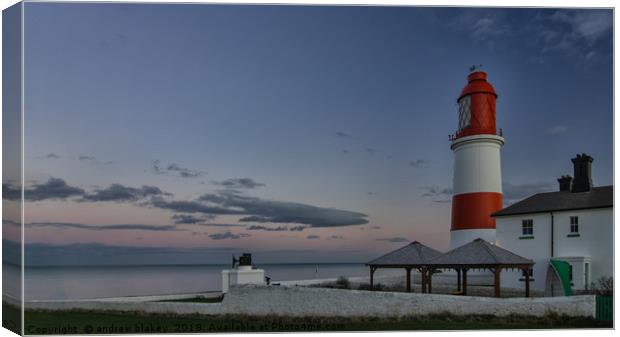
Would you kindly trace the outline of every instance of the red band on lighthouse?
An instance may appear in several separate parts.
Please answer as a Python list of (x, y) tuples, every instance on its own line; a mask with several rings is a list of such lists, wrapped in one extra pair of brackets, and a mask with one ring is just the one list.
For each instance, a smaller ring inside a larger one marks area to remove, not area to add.
[(470, 193), (455, 195), (452, 200), (452, 219), (451, 230), (478, 229), (496, 229), (496, 220), (489, 215), (502, 208), (502, 194), (494, 192), (479, 192), (477, 193)]

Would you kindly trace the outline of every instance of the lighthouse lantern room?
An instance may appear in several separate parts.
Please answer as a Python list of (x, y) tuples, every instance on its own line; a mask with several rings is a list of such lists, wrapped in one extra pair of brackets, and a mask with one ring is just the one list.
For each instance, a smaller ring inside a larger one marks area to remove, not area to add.
[(496, 123), (496, 103), (497, 95), (493, 87), (487, 80), (487, 73), (480, 71), (474, 71), (468, 75), (468, 83), (462, 91), (457, 101), (459, 107), (458, 128), (455, 134), (450, 137), (451, 143), (451, 148), (454, 153), (454, 167), (451, 230), (451, 238), (450, 245), (452, 249), (479, 238), (495, 243), (495, 219), (491, 217), (492, 213), (502, 209), (502, 188), (500, 154), (504, 141), (502, 134), (497, 132)]

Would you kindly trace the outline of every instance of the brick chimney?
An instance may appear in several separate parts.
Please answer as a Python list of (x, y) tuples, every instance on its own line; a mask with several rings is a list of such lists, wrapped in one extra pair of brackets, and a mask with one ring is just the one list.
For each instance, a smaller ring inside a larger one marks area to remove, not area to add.
[(577, 156), (571, 160), (574, 166), (574, 180), (572, 186), (572, 192), (585, 192), (590, 191), (593, 185), (591, 175), (591, 164), (594, 158), (584, 153), (582, 154), (577, 154)]
[(564, 175), (557, 179), (559, 183), (559, 190), (561, 191), (565, 191), (570, 192), (571, 188), (572, 177), (569, 175)]

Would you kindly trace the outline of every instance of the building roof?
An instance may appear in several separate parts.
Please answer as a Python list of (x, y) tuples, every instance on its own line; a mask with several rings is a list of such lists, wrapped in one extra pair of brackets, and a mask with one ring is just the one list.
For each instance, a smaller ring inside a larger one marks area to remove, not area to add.
[(442, 253), (434, 249), (424, 245), (416, 241), (384, 255), (367, 263), (367, 265), (395, 266), (407, 266), (422, 265), (427, 263), (432, 259), (442, 255)]
[(542, 193), (536, 194), (501, 210), (492, 214), (493, 217), (523, 214), (548, 212), (555, 211), (573, 210), (599, 208), (613, 207), (613, 185), (608, 186), (594, 187), (589, 192), (578, 192), (562, 191)]
[(533, 265), (533, 261), (513, 253), (507, 250), (492, 244), (482, 239), (478, 238), (471, 242), (456, 248), (430, 261), (429, 265), (439, 266), (443, 265), (448, 266), (476, 266), (499, 265)]

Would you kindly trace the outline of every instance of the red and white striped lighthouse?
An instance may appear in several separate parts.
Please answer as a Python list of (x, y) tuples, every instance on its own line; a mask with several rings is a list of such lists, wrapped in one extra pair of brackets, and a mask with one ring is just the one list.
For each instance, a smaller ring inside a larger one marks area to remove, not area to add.
[(451, 148), (454, 153), (454, 168), (450, 248), (456, 248), (477, 238), (481, 238), (491, 242), (495, 242), (496, 230), (495, 220), (491, 217), (492, 213), (502, 208), (502, 188), (500, 154), (505, 139), (496, 130), (496, 101), (497, 95), (493, 87), (487, 80), (487, 73), (480, 71), (474, 71), (468, 75), (468, 83), (464, 88), (457, 100), (459, 107), (459, 117), (458, 130), (451, 138)]

